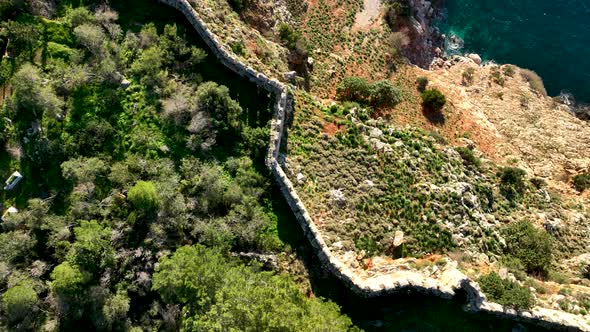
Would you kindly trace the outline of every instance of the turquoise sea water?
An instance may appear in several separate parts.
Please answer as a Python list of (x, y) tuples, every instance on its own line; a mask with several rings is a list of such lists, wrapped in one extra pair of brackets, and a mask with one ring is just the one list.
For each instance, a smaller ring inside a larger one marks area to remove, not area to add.
[(486, 60), (493, 60), (499, 63), (511, 63), (536, 71), (543, 79), (549, 95), (557, 95), (563, 90), (573, 93), (578, 101), (590, 101), (590, 0), (445, 0), (446, 14), (446, 21), (440, 25), (444, 33), (454, 33), (464, 40), (463, 52), (477, 52)]

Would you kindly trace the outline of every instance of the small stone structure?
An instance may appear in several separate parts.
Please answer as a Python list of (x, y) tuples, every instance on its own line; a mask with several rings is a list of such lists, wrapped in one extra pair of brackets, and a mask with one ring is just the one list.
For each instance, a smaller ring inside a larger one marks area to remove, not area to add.
[(11, 191), (19, 184), (23, 177), (18, 171), (13, 172), (10, 177), (6, 180), (4, 190)]
[(182, 12), (200, 36), (224, 65), (239, 75), (247, 78), (259, 86), (275, 94), (276, 100), (270, 135), (270, 143), (266, 163), (271, 170), (282, 192), (323, 266), (331, 272), (356, 294), (365, 297), (375, 297), (410, 289), (416, 291), (436, 295), (445, 298), (452, 298), (460, 292), (465, 293), (467, 298), (466, 309), (473, 311), (481, 311), (512, 319), (526, 321), (556, 329), (590, 331), (590, 325), (578, 316), (561, 311), (536, 307), (530, 311), (522, 312), (504, 308), (496, 303), (488, 302), (477, 284), (456, 268), (456, 261), (436, 279), (411, 271), (397, 271), (369, 278), (361, 278), (340, 260), (333, 256), (289, 179), (278, 161), (279, 154), (286, 116), (293, 111), (294, 99), (291, 88), (254, 70), (246, 64), (240, 62), (218, 39), (206, 26), (187, 0), (158, 0)]

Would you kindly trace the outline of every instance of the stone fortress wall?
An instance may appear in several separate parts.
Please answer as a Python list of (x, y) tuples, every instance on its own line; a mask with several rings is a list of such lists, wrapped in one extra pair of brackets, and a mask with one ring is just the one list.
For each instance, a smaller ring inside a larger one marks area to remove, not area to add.
[(239, 75), (246, 78), (275, 95), (274, 115), (271, 123), (270, 142), (266, 163), (271, 170), (282, 192), (323, 266), (341, 280), (350, 290), (363, 297), (375, 297), (398, 292), (404, 290), (410, 290), (434, 295), (449, 299), (462, 292), (467, 295), (466, 310), (481, 311), (512, 319), (533, 322), (551, 328), (566, 330), (579, 330), (590, 331), (590, 325), (578, 316), (560, 311), (536, 307), (529, 312), (520, 312), (510, 309), (504, 309), (501, 305), (487, 301), (479, 286), (456, 268), (456, 263), (445, 269), (440, 277), (436, 279), (411, 271), (399, 271), (384, 275), (365, 279), (359, 277), (352, 270), (333, 255), (327, 246), (291, 182), (278, 161), (282, 138), (286, 129), (284, 128), (286, 116), (293, 113), (294, 98), (290, 87), (255, 70), (242, 62), (208, 29), (188, 0), (157, 0), (181, 11), (221, 63)]

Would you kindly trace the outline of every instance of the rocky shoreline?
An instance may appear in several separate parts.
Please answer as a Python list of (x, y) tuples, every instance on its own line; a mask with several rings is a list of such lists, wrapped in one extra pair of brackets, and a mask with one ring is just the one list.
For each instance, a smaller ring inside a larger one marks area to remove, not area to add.
[[(472, 53), (468, 53), (461, 55), (463, 41), (459, 38), (455, 36), (448, 36), (441, 32), (434, 22), (445, 20), (444, 7), (444, 1), (440, 0), (409, 0), (408, 3), (411, 9), (412, 14), (409, 27), (411, 40), (407, 49), (405, 50), (404, 56), (413, 64), (426, 70), (447, 69), (458, 63), (465, 62), (471, 60), (477, 65), (482, 65), (482, 57), (478, 54)], [(590, 121), (590, 104), (577, 102), (574, 96), (566, 92), (562, 92), (561, 94), (555, 97), (555, 100), (568, 107), (569, 111), (575, 116), (581, 120)]]

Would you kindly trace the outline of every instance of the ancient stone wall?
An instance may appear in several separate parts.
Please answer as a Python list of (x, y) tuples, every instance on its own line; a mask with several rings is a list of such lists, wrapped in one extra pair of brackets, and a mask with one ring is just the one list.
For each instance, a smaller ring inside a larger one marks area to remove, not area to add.
[(467, 309), (474, 311), (483, 311), (518, 320), (530, 321), (553, 328), (590, 330), (590, 326), (579, 317), (568, 313), (538, 307), (529, 312), (517, 312), (513, 310), (507, 310), (498, 304), (486, 301), (485, 297), (477, 285), (456, 268), (447, 268), (437, 280), (412, 271), (400, 271), (363, 280), (332, 254), (292, 184), (278, 161), (282, 138), (285, 131), (285, 121), (287, 114), (293, 113), (294, 98), (288, 86), (275, 79), (269, 78), (241, 62), (229, 51), (207, 27), (187, 0), (158, 0), (182, 12), (200, 36), (223, 64), (239, 75), (247, 78), (259, 86), (275, 94), (276, 100), (271, 128), (269, 148), (265, 163), (271, 170), (282, 192), (323, 266), (331, 272), (356, 294), (365, 297), (375, 297), (410, 289), (415, 291), (452, 299), (458, 292), (464, 292), (468, 298)]

